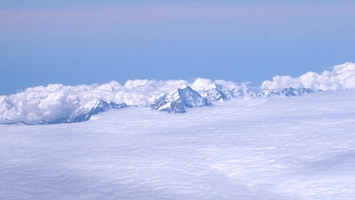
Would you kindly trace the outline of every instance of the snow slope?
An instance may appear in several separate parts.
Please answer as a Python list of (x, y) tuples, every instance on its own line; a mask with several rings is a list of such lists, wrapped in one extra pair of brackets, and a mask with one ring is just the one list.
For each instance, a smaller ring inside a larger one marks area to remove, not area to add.
[(187, 108), (199, 107), (208, 106), (212, 104), (206, 99), (201, 96), (198, 92), (194, 91), (191, 87), (184, 84), (180, 89), (177, 89), (172, 92), (157, 99), (150, 107), (155, 110), (164, 111), (166, 111), (170, 113), (185, 113)]
[(182, 115), (175, 115), (162, 112), (153, 111), (148, 108), (136, 107), (108, 111), (95, 116), (86, 123), (46, 125), (0, 125), (0, 199), (13, 200), (46, 200), (51, 199), (70, 200), (153, 199), (204, 199), (273, 200), (308, 199), (331, 200), (336, 199), (349, 200), (355, 198), (355, 105), (355, 90), (319, 92), (300, 97), (287, 98), (282, 96), (266, 99), (230, 100), (211, 107), (197, 107)]

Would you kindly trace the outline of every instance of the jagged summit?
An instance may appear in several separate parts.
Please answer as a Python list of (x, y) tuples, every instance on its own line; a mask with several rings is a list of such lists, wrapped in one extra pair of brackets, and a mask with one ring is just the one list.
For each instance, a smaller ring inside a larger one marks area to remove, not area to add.
[(301, 96), (305, 94), (312, 93), (313, 93), (313, 90), (306, 88), (301, 88), (297, 89), (290, 87), (288, 88), (286, 88), (281, 91), (281, 94), (284, 96), (290, 97), (291, 96)]
[(123, 103), (121, 104), (117, 104), (113, 102), (112, 101), (108, 102), (101, 100), (96, 100), (93, 107), (89, 108), (87, 108), (88, 112), (80, 113), (81, 114), (73, 113), (66, 117), (64, 117), (49, 121), (42, 121), (41, 124), (51, 124), (68, 123), (81, 122), (89, 120), (92, 116), (106, 111), (112, 109), (116, 109), (123, 108), (127, 107), (127, 104)]
[(252, 90), (248, 89), (246, 90), (238, 89), (230, 90), (226, 89), (223, 85), (214, 84), (199, 93), (191, 88), (191, 87), (185, 84), (179, 89), (177, 89), (156, 99), (154, 103), (150, 107), (155, 110), (164, 111), (171, 113), (182, 113), (186, 112), (186, 108), (200, 107), (212, 105), (212, 101), (224, 101), (235, 98), (243, 98), (247, 99), (252, 98), (267, 98), (275, 96), (284, 96), (288, 97), (295, 96), (301, 96), (305, 94), (312, 93), (313, 91), (309, 89), (305, 88), (298, 88), (298, 89), (290, 87), (284, 89), (280, 91), (266, 90)]
[(181, 84), (183, 85), (179, 88), (181, 89), (185, 89), (189, 87), (189, 86), (184, 83), (185, 84)]
[[(59, 85), (48, 86), (47, 96), (36, 98), (40, 94), (37, 90), (43, 90), (43, 88), (28, 89), (25, 93), (16, 95), (0, 97), (0, 123), (8, 124), (12, 123), (35, 124), (51, 124), (80, 122), (89, 120), (92, 116), (111, 109), (117, 109), (129, 106), (150, 106), (153, 110), (164, 111), (171, 113), (183, 113), (192, 108), (197, 107), (210, 106), (214, 102), (219, 101), (223, 102), (232, 99), (268, 98), (275, 96), (287, 96), (285, 97), (299, 96), (313, 92), (311, 89), (303, 88), (294, 88), (290, 87), (279, 90), (261, 90), (257, 88), (250, 88), (221, 81), (215, 82), (201, 80), (196, 84), (188, 85), (185, 81), (181, 81), (177, 84), (173, 82), (162, 83), (158, 82), (154, 84), (160, 84), (161, 88), (152, 86), (145, 82), (139, 83), (134, 91), (128, 92), (118, 86), (114, 89), (115, 84), (105, 88), (100, 87), (92, 96), (87, 88), (76, 91), (72, 88)], [(116, 104), (113, 100), (126, 103)], [(101, 99), (96, 97), (101, 95)], [(25, 101), (22, 99), (30, 99)], [(66, 92), (61, 91), (66, 89)], [(29, 96), (22, 96), (25, 94)], [(161, 96), (156, 98), (159, 94)]]
[(235, 97), (235, 95), (233, 95), (232, 91), (231, 91), (227, 89), (222, 85), (221, 85), (214, 83), (211, 86), (202, 92), (205, 94), (203, 96), (210, 101), (225, 101), (231, 99)]
[(151, 108), (156, 110), (163, 111), (167, 111), (170, 113), (182, 113), (186, 112), (186, 108), (199, 107), (208, 106), (212, 104), (206, 99), (202, 97), (199, 93), (194, 90), (189, 86), (185, 84), (183, 84), (181, 88), (177, 89), (166, 95), (164, 95), (157, 99), (151, 106)]
[(113, 102), (112, 101), (108, 102), (101, 100), (97, 100), (94, 107), (93, 106), (89, 112), (90, 115), (93, 115), (98, 114), (105, 111), (112, 109), (116, 109), (123, 108), (127, 107), (127, 104), (123, 103), (119, 104), (117, 104)]
[(321, 73), (308, 72), (298, 77), (284, 76), (275, 76), (270, 80), (266, 80), (259, 86), (249, 86), (248, 83), (237, 83), (230, 81), (198, 78), (191, 82), (184, 80), (129, 80), (123, 85), (115, 81), (109, 83), (101, 84), (71, 86), (67, 86), (60, 84), (50, 84), (47, 86), (32, 87), (18, 93), (10, 95), (0, 96), (0, 123), (22, 123), (27, 124), (52, 123), (67, 123), (88, 120), (91, 115), (106, 111), (106, 110), (120, 108), (121, 104), (116, 104), (113, 102), (120, 102), (124, 105), (139, 106), (150, 106), (156, 110), (162, 110), (170, 112), (184, 112), (189, 108), (204, 106), (209, 105), (217, 101), (226, 101), (232, 99), (267, 98), (277, 96), (283, 96), (287, 97), (300, 96), (316, 91), (341, 90), (355, 89), (355, 63), (348, 62), (334, 67)]
[[(272, 90), (243, 89), (237, 88), (229, 90), (224, 85), (214, 83), (205, 89), (197, 91), (193, 89), (188, 84), (182, 84), (180, 88), (178, 88), (155, 99), (153, 103), (149, 105), (153, 110), (164, 111), (171, 113), (185, 113), (188, 109), (196, 107), (210, 106), (214, 101), (226, 101), (232, 99), (267, 98), (277, 96), (283, 96), (287, 97), (300, 96), (314, 92), (310, 89), (306, 88), (295, 88), (291, 87), (276, 91)], [(117, 104), (112, 101), (106, 101), (99, 99), (93, 101), (89, 101), (84, 104), (80, 104), (80, 107), (58, 107), (58, 112), (57, 114), (47, 118), (43, 117), (42, 120), (34, 121), (34, 122), (23, 120), (16, 120), (5, 117), (0, 123), (11, 124), (15, 123), (30, 124), (48, 124), (71, 123), (87, 121), (93, 116), (111, 109), (118, 109), (128, 107), (126, 103)], [(15, 103), (7, 96), (3, 101), (3, 109), (5, 107), (10, 110), (14, 107)]]

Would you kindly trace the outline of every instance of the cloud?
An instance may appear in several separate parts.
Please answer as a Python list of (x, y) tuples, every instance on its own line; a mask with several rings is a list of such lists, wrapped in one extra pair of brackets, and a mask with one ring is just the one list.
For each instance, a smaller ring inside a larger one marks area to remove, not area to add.
[[(22, 92), (7, 96), (0, 96), (0, 122), (22, 122), (35, 124), (44, 121), (50, 121), (74, 114), (80, 114), (88, 112), (94, 105), (97, 100), (112, 101), (116, 103), (125, 103), (128, 105), (147, 106), (153, 103), (155, 99), (180, 87), (184, 84), (190, 85), (195, 90), (200, 93), (209, 88), (215, 83), (221, 85), (228, 90), (232, 90), (235, 92), (248, 89), (247, 83), (240, 84), (229, 81), (219, 80), (213, 81), (209, 79), (198, 78), (192, 82), (182, 80), (130, 80), (122, 85), (115, 81), (104, 84), (81, 85), (75, 86), (65, 86), (61, 84), (51, 84), (47, 86), (41, 86), (29, 88)], [(261, 88), (275, 90), (291, 87), (298, 88), (304, 87), (314, 90), (338, 90), (355, 88), (355, 63), (347, 63), (333, 67), (332, 71), (325, 71), (320, 74), (313, 72), (309, 72), (299, 77), (295, 78), (288, 76), (275, 76), (272, 81), (264, 81)]]
[(29, 88), (22, 92), (7, 96), (0, 96), (0, 122), (15, 122), (38, 123), (42, 121), (50, 121), (73, 114), (80, 114), (88, 111), (94, 104), (96, 100), (100, 99), (108, 102), (112, 101), (116, 103), (125, 103), (129, 105), (147, 106), (154, 102), (157, 97), (170, 92), (177, 88), (179, 88), (184, 84), (189, 84), (200, 90), (209, 87), (213, 82), (207, 79), (197, 79), (192, 83), (182, 80), (169, 80), (165, 81), (151, 80), (129, 80), (123, 86), (115, 81), (104, 84), (99, 84), (72, 86), (65, 86), (61, 84), (51, 84), (45, 87), (41, 86)]
[(326, 70), (320, 74), (313, 72), (309, 72), (304, 74), (299, 77), (294, 78), (289, 76), (277, 76), (273, 77), (272, 81), (268, 80), (263, 82), (261, 88), (264, 89), (272, 89), (276, 90), (285, 88), (290, 87), (299, 88), (303, 87), (305, 88), (309, 88), (313, 90), (336, 90), (351, 89), (355, 88), (355, 63), (348, 62), (340, 65), (334, 66), (331, 71)]

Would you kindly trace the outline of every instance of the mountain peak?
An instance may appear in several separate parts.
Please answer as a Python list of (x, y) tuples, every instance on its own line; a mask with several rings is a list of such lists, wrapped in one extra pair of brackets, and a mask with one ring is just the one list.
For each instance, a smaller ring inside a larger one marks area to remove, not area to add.
[(217, 89), (219, 85), (215, 83), (213, 83), (213, 85), (212, 83), (208, 89)]
[(186, 112), (186, 108), (199, 107), (208, 106), (212, 104), (206, 99), (202, 97), (199, 93), (195, 91), (189, 86), (185, 84), (183, 84), (183, 86), (179, 89), (173, 91), (167, 95), (165, 95), (156, 100), (151, 106), (152, 109), (163, 111), (167, 111), (170, 113), (182, 113)]
[(181, 85), (183, 86), (180, 87), (180, 89), (192, 88), (191, 87), (187, 85), (185, 83)]
[(224, 101), (229, 99), (234, 98), (234, 96), (232, 92), (227, 89), (222, 85), (221, 85), (214, 83), (209, 87), (209, 88), (204, 91), (206, 98), (211, 101), (216, 101), (216, 100), (220, 101)]
[(72, 114), (66, 117), (64, 117), (49, 121), (42, 121), (41, 124), (51, 124), (66, 123), (81, 122), (89, 120), (92, 117), (90, 116), (96, 115), (100, 113), (104, 112), (111, 109), (116, 109), (128, 107), (126, 103), (117, 104), (111, 101), (109, 103), (103, 100), (99, 99), (95, 101), (95, 105), (87, 110), (89, 111), (80, 114), (76, 114), (72, 113)]

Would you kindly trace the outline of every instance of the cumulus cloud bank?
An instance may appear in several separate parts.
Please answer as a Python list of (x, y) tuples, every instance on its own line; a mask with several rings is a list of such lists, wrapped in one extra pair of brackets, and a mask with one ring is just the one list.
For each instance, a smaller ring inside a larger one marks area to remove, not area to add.
[[(94, 106), (97, 100), (103, 100), (107, 102), (124, 103), (130, 105), (147, 106), (154, 102), (155, 99), (180, 87), (184, 84), (190, 85), (195, 90), (203, 95), (203, 91), (209, 88), (214, 84), (222, 85), (226, 89), (234, 92), (235, 96), (239, 96), (238, 91), (245, 91), (249, 88), (244, 84), (238, 84), (233, 82), (221, 80), (214, 81), (207, 79), (199, 78), (192, 82), (188, 82), (184, 80), (169, 80), (165, 81), (153, 80), (129, 80), (123, 86), (115, 81), (104, 84), (99, 84), (72, 86), (66, 86), (59, 84), (52, 84), (45, 87), (41, 86), (26, 89), (25, 91), (7, 96), (0, 96), (0, 123), (19, 122), (31, 123), (35, 124), (44, 121), (50, 121), (75, 114), (79, 115), (85, 113)], [(348, 89), (355, 88), (355, 63), (346, 63), (334, 67), (332, 71), (325, 71), (320, 74), (309, 72), (299, 77), (295, 78), (288, 76), (275, 76), (272, 81), (264, 81), (260, 88), (265, 89), (277, 90), (290, 87), (299, 88), (309, 88), (313, 90), (329, 90)]]
[(348, 62), (340, 65), (334, 66), (331, 71), (326, 70), (322, 73), (318, 74), (314, 72), (309, 72), (304, 74), (299, 77), (293, 78), (289, 76), (275, 76), (272, 81), (263, 81), (261, 88), (264, 89), (272, 89), (276, 90), (285, 88), (289, 87), (300, 88), (304, 87), (305, 88), (309, 88), (313, 90), (334, 90), (351, 89), (355, 88), (355, 63)]
[[(170, 92), (180, 87), (184, 84), (189, 84), (195, 91), (201, 91), (211, 86), (214, 82), (208, 79), (197, 78), (194, 82), (190, 83), (184, 80), (170, 80), (166, 81), (148, 80), (129, 80), (123, 86), (115, 81), (100, 85), (98, 84), (73, 86), (66, 86), (59, 84), (52, 84), (45, 87), (41, 86), (29, 88), (22, 92), (7, 96), (0, 96), (0, 122), (14, 122), (37, 123), (44, 121), (50, 121), (73, 114), (81, 114), (86, 112), (94, 105), (97, 100), (103, 100), (108, 102), (123, 103), (130, 105), (146, 106), (154, 102), (155, 99), (162, 95)], [(241, 87), (235, 83), (221, 80), (215, 82), (230, 88), (236, 88)]]

